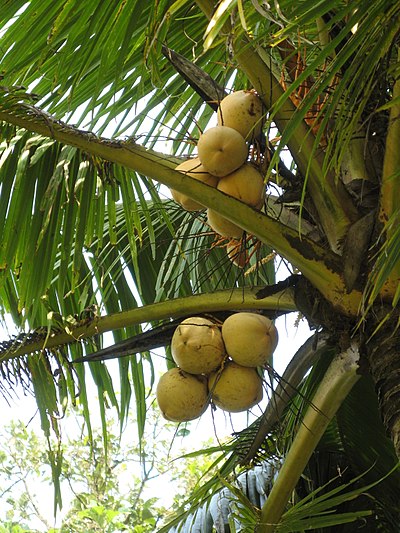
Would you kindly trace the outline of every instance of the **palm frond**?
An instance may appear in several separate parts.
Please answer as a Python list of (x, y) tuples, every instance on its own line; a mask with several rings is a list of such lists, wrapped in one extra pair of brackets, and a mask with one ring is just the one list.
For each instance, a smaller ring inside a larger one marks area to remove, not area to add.
[[(37, 94), (42, 96), (40, 105), (56, 116), (102, 133), (107, 124), (115, 123), (115, 135), (120, 135), (129, 129), (129, 135), (135, 135), (144, 121), (155, 120), (152, 129), (175, 119), (179, 130), (174, 134), (175, 138), (190, 138), (197, 126), (193, 120), (204, 101), (176, 73), (173, 66), (166, 58), (159, 63), (163, 44), (178, 50), (186, 57), (192, 57), (192, 51), (196, 48), (200, 66), (209, 65), (209, 75), (222, 86), (234, 70), (223, 73), (217, 65), (226, 59), (216, 50), (202, 57), (201, 37), (206, 20), (189, 2), (176, 2), (173, 6), (156, 9), (142, 1), (129, 2), (121, 8), (118, 1), (105, 6), (81, 5), (60, 1), (47, 5), (46, 1), (38, 9), (32, 4), (17, 16), (13, 25), (3, 34), (2, 45), (7, 52), (2, 65), (6, 83), (34, 86)], [(140, 111), (132, 120), (127, 112), (138, 105)], [(29, 34), (38, 36), (33, 47), (27, 40)], [(180, 32), (182, 22), (189, 39), (182, 39)], [(162, 106), (158, 115), (148, 114), (158, 106)], [(141, 139), (153, 146), (152, 136), (148, 136)], [(80, 117), (73, 114), (73, 110), (81, 107)], [(164, 90), (154, 92), (154, 83)], [(41, 26), (35, 24), (36, 17), (41, 17)], [(157, 36), (151, 36), (149, 28), (153, 28)], [(29, 45), (30, 54), (23, 54), (21, 50), (27, 50)], [(186, 117), (193, 117), (188, 125)], [(14, 57), (14, 49), (19, 56)]]
[[(225, 531), (229, 523), (232, 532), (236, 526), (241, 531), (249, 527), (249, 531), (253, 531), (257, 523), (260, 528), (260, 509), (266, 502), (281, 465), (281, 460), (270, 458), (234, 476), (232, 468), (234, 453), (221, 470), (227, 478), (222, 478), (220, 474), (205, 484), (199, 485), (186, 504), (185, 512), (182, 508), (177, 516), (160, 529), (160, 533), (185, 531), (195, 524), (207, 531), (211, 531), (213, 527), (218, 531)], [(386, 483), (393, 479), (394, 485), (398, 467), (395, 461), (384, 473), (376, 470), (370, 463), (367, 471), (363, 470), (359, 475), (342, 472), (340, 476), (323, 481), (319, 488), (309, 490), (306, 496), (301, 496), (300, 489), (297, 501), (291, 504), (283, 516), (279, 526), (284, 531), (298, 531), (308, 527), (316, 530), (332, 527), (331, 531), (338, 531), (338, 526), (372, 517), (368, 521), (374, 531), (377, 520), (389, 525), (391, 520), (398, 514), (398, 509), (392, 508), (393, 517), (386, 506), (387, 517), (383, 511), (384, 505), (376, 496), (384, 492)], [(331, 475), (337, 471), (338, 463), (332, 463)], [(318, 457), (318, 468), (323, 469), (323, 458)], [(206, 488), (213, 491), (211, 496), (206, 497)], [(330, 447), (325, 454), (332, 456), (332, 451)], [(323, 454), (323, 447), (319, 447), (318, 454)], [(345, 468), (352, 468), (345, 462)], [(336, 431), (336, 439), (341, 437)], [(370, 481), (367, 486), (364, 481)], [(368, 499), (364, 498), (367, 493)]]
[[(280, 291), (269, 297), (260, 296), (264, 287), (253, 287), (221, 290), (212, 293), (197, 294), (138, 307), (132, 305), (134, 300), (130, 300), (131, 308), (101, 316), (88, 309), (83, 312), (79, 320), (75, 317), (68, 317), (64, 319), (61, 315), (54, 313), (58, 320), (58, 327), (50, 328), (48, 334), (46, 328), (39, 328), (35, 334), (21, 335), (17, 339), (2, 343), (2, 361), (9, 361), (23, 355), (35, 353), (43, 349), (48, 349), (93, 338), (105, 332), (138, 325), (146, 322), (156, 324), (161, 321), (184, 316), (194, 313), (208, 313), (246, 309), (269, 310), (272, 316), (296, 310), (292, 289)], [(122, 279), (122, 289), (129, 291), (129, 283), (119, 275), (117, 279), (111, 278), (116, 286), (115, 295)], [(110, 303), (111, 309), (114, 302), (113, 296), (103, 295)], [(132, 341), (132, 350), (136, 350), (134, 341)], [(122, 302), (123, 298), (114, 301)]]
[[(399, 300), (400, 294), (397, 282), (392, 279), (397, 276), (397, 271), (400, 260), (400, 251), (399, 244), (400, 240), (399, 225), (399, 211), (395, 211), (384, 226), (380, 236), (382, 241), (384, 235), (387, 237), (381, 245), (379, 250), (375, 252), (375, 260), (371, 271), (368, 276), (365, 287), (363, 302), (363, 315), (360, 322), (364, 319), (367, 314), (380, 294), (391, 301), (391, 308), (385, 315), (381, 317), (381, 324), (390, 317), (391, 312), (395, 310)], [(389, 293), (387, 298), (385, 292)]]
[(358, 521), (362, 521), (367, 517), (373, 515), (374, 512), (372, 508), (343, 513), (336, 512), (338, 507), (344, 503), (355, 499), (368, 492), (375, 485), (382, 481), (380, 480), (373, 484), (364, 486), (348, 491), (347, 489), (359, 481), (362, 476), (358, 476), (350, 481), (331, 490), (324, 492), (327, 487), (321, 487), (293, 506), (283, 515), (281, 523), (278, 526), (277, 530), (287, 533), (292, 533), (303, 530), (304, 528), (311, 529), (325, 528)]
[[(269, 6), (249, 0), (225, 1), (216, 6), (211, 0), (146, 2), (138, 0), (84, 3), (73, 0), (4, 2), (0, 14), (0, 43), (2, 58), (0, 117), (16, 125), (1, 124), (0, 167), (0, 294), (2, 314), (10, 313), (23, 334), (12, 345), (3, 342), (0, 372), (6, 383), (19, 384), (37, 396), (43, 429), (58, 431), (57, 418), (79, 395), (90, 434), (90, 402), (86, 388), (89, 375), (96, 385), (106, 444), (106, 407), (113, 406), (119, 415), (122, 428), (135, 398), (139, 437), (143, 436), (148, 398), (159, 366), (147, 337), (182, 313), (245, 308), (293, 310), (299, 305), (316, 324), (328, 325), (319, 305), (321, 294), (341, 313), (347, 335), (364, 296), (366, 312), (386, 289), (388, 279), (397, 283), (398, 249), (397, 209), (388, 210), (391, 216), (370, 267), (355, 259), (350, 265), (356, 272), (350, 281), (346, 273), (352, 233), (370, 206), (350, 199), (351, 183), (361, 178), (378, 188), (389, 145), (395, 146), (398, 126), (390, 127), (393, 139), (384, 146), (388, 125), (396, 124), (397, 103), (399, 4), (393, 0), (326, 1), (282, 1)], [(225, 91), (255, 86), (266, 105), (266, 130), (278, 127), (277, 138), (252, 147), (264, 173), (286, 190), (278, 201), (268, 196), (265, 216), (173, 171), (178, 156), (191, 154), (202, 131), (214, 120), (213, 110)], [(274, 458), (290, 447), (294, 430), (303, 430), (303, 414), (313, 408), (313, 397), (333, 353), (322, 346), (321, 357), (306, 378), (307, 367), (295, 365), (295, 380), (290, 372), (283, 377), (298, 393), (287, 406), (275, 397), (288, 391), (284, 380), (275, 391), (266, 413), (268, 424), (261, 419), (223, 446), (212, 468), (218, 472), (189, 498), (185, 527), (211, 527), (210, 513), (201, 505), (233, 478), (245, 453), (248, 459)], [(163, 197), (163, 188), (151, 179), (186, 192), (239, 221), (251, 233), (241, 245), (253, 254), (244, 270), (232, 265), (226, 256), (226, 243), (209, 230), (204, 213), (186, 214)], [(333, 448), (335, 456), (349, 461), (353, 476), (370, 469), (376, 449), (353, 456), (350, 443), (361, 442), (358, 430), (369, 421), (356, 403), (367, 390), (361, 386), (351, 394), (325, 432), (317, 453)], [(341, 495), (326, 488), (327, 500), (317, 490), (305, 497), (282, 528), (304, 527), (304, 510), (314, 513), (309, 524), (318, 529), (363, 516), (365, 508), (332, 514), (332, 505), (345, 503)], [(263, 286), (275, 281), (271, 251), (283, 254), (310, 282), (304, 289), (305, 305), (291, 290), (261, 299)], [(104, 331), (112, 331), (117, 350), (126, 350), (118, 360), (119, 382), (116, 386), (106, 365), (93, 359), (103, 356)], [(235, 517), (253, 524), (261, 499), (245, 500), (231, 484), (230, 490), (239, 502), (229, 521), (236, 528)], [(389, 472), (395, 459), (387, 439), (375, 472), (366, 474), (371, 485)], [(295, 162), (288, 172), (280, 159), (288, 147)], [(396, 473), (382, 482), (390, 494), (398, 482)], [(396, 307), (400, 290), (392, 285), (388, 293)], [(371, 237), (367, 234), (359, 255), (365, 258)], [(398, 176), (394, 170), (383, 172), (397, 187)], [(382, 427), (368, 439), (377, 448)], [(55, 481), (59, 458), (55, 449), (52, 462)], [(370, 485), (366, 489), (377, 499), (385, 497)], [(170, 156), (152, 151), (162, 143)], [(284, 412), (284, 426), (276, 423), (276, 415)], [(199, 87), (196, 78), (208, 83)]]
[(297, 431), (270, 495), (261, 512), (261, 522), (266, 524), (266, 531), (271, 530), (272, 524), (277, 524), (280, 520), (291, 494), (297, 483), (312, 454), (329, 423), (352, 387), (358, 381), (357, 371), (359, 364), (359, 350), (357, 345), (353, 344), (344, 352), (334, 358), (329, 366), (312, 399), (312, 403), (305, 412), (304, 417)]
[[(356, 385), (343, 404), (337, 415), (337, 424), (345, 452), (354, 472), (358, 474), (364, 473), (364, 479), (369, 483), (385, 477), (393, 469), (397, 462), (396, 456), (394, 452), (393, 444), (387, 436), (379, 415), (378, 402), (373, 389), (373, 385), (369, 376), (365, 376)], [(393, 471), (390, 476), (386, 477), (376, 488), (373, 493), (376, 498), (385, 500), (388, 508), (397, 506), (398, 502), (396, 496), (400, 480), (400, 475), (399, 471)], [(361, 445), (367, 438), (369, 443), (368, 447)], [(367, 419), (374, 423), (365, 424)]]
[[(316, 333), (303, 344), (290, 361), (282, 376), (275, 376), (278, 382), (277, 387), (272, 390), (270, 399), (264, 412), (256, 421), (238, 435), (238, 447), (236, 454), (241, 457), (241, 464), (249, 464), (269, 453), (267, 437), (279, 423), (290, 404), (289, 412), (286, 417), (287, 432), (291, 436), (293, 423), (289, 421), (289, 417), (296, 420), (301, 417), (301, 410), (311, 401), (313, 392), (309, 386), (300, 387), (307, 373), (317, 360), (321, 358), (329, 359), (329, 353), (332, 349), (327, 338), (323, 335)], [(315, 387), (319, 379), (314, 368), (311, 372), (314, 377), (309, 379)], [(296, 401), (291, 401), (296, 395), (303, 406), (302, 408)], [(268, 370), (273, 374), (273, 369)]]

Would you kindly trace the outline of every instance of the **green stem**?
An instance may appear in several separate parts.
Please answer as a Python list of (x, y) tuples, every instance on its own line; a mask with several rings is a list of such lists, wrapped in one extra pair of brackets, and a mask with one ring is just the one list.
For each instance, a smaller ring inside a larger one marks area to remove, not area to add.
[[(392, 98), (393, 102), (390, 109), (388, 128), (386, 139), (385, 151), (382, 176), (380, 204), (380, 218), (384, 224), (390, 219), (391, 215), (399, 209), (400, 205), (400, 179), (394, 179), (399, 178), (400, 164), (400, 152), (399, 148), (400, 132), (400, 75), (394, 85)], [(400, 63), (400, 48), (397, 56)]]
[(316, 25), (321, 46), (324, 47), (328, 45), (330, 41), (330, 37), (329, 32), (327, 29), (327, 25), (321, 16), (316, 21)]
[[(319, 216), (319, 220), (332, 250), (339, 251), (340, 247), (340, 242), (344, 237), (348, 228), (359, 216), (343, 184), (332, 173), (324, 170), (323, 153), (315, 146), (315, 138), (309, 127), (305, 122), (301, 120), (293, 131), (287, 141), (291, 154), (297, 165), (301, 174), (306, 177), (306, 185)], [(235, 57), (241, 69), (246, 75), (262, 98), (267, 109), (271, 109), (279, 101), (279, 109), (275, 111), (273, 120), (282, 134), (290, 124), (290, 120), (296, 112), (296, 108), (289, 98), (284, 98), (284, 91), (269, 67), (263, 60), (247, 39), (243, 37), (237, 41), (235, 49)], [(261, 54), (265, 52), (260, 50)]]
[(201, 9), (208, 19), (211, 19), (213, 15), (214, 11), (214, 3), (209, 1), (210, 0), (196, 0), (196, 2), (200, 9)]
[(65, 124), (31, 106), (16, 104), (6, 110), (0, 106), (0, 119), (7, 122), (54, 139), (60, 142), (74, 146), (104, 159), (127, 167), (189, 196), (200, 203), (215, 210), (228, 219), (273, 248), (299, 269), (338, 311), (351, 316), (357, 315), (361, 294), (355, 291), (347, 295), (341, 272), (342, 266), (340, 257), (315, 243), (268, 216), (253, 209), (232, 197), (174, 170), (175, 162), (164, 155), (131, 142), (123, 142), (103, 139)]
[(24, 345), (19, 345), (14, 351), (12, 346), (0, 353), (0, 362), (15, 358), (25, 354), (29, 354), (46, 348), (50, 349), (54, 347), (86, 339), (102, 333), (142, 323), (177, 318), (195, 313), (231, 310), (247, 310), (254, 309), (275, 310), (283, 312), (289, 312), (297, 310), (292, 289), (287, 289), (268, 297), (260, 299), (256, 293), (264, 287), (254, 287), (250, 288), (242, 288), (223, 290), (164, 301), (125, 311), (101, 317), (97, 317), (88, 324), (71, 329), (69, 333), (65, 332), (51, 334), (45, 341), (41, 340)]
[[(392, 98), (393, 102), (390, 109), (388, 128), (386, 139), (380, 194), (380, 205), (379, 218), (384, 226), (400, 208), (400, 152), (399, 148), (400, 134), (400, 75), (394, 83)], [(400, 262), (398, 261), (394, 266), (382, 291), (382, 297), (391, 299), (397, 290), (400, 278)], [(391, 231), (387, 231), (386, 239), (390, 239), (391, 235), (396, 228)], [(400, 48), (398, 54), (398, 60), (400, 63)]]
[(289, 499), (312, 454), (330, 422), (354, 385), (360, 377), (359, 370), (359, 352), (358, 347), (355, 343), (345, 351), (335, 357), (320, 384), (308, 408), (294, 440), (290, 447), (288, 454), (270, 493), (262, 509), (257, 533), (271, 533), (276, 530)]
[[(361, 137), (357, 136), (356, 138), (351, 139), (341, 162), (341, 167), (342, 179), (345, 184), (350, 182), (355, 179), (362, 179), (369, 180), (370, 178), (366, 168), (365, 153), (365, 147), (366, 143), (365, 134)], [(327, 29), (327, 25), (323, 18), (319, 17), (316, 21), (316, 25), (321, 46), (322, 47), (328, 46), (330, 42), (330, 35)]]
[(365, 152), (365, 148), (367, 141), (365, 134), (360, 127), (358, 134), (359, 136), (350, 140), (345, 153), (341, 161), (341, 166), (342, 178), (344, 183), (349, 183), (354, 180), (365, 180), (370, 181), (372, 178), (369, 173), (367, 168)]

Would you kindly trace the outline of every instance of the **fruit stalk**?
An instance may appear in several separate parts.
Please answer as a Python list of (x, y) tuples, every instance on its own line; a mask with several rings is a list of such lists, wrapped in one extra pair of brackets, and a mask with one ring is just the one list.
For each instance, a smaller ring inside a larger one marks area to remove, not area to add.
[(53, 347), (74, 342), (78, 339), (83, 340), (102, 333), (142, 323), (177, 318), (195, 313), (242, 309), (270, 309), (275, 311), (288, 312), (297, 310), (292, 289), (286, 289), (268, 297), (260, 299), (256, 294), (265, 287), (252, 287), (216, 291), (212, 294), (206, 293), (157, 303), (105, 316), (94, 317), (92, 321), (72, 329), (68, 332), (54, 333), (45, 339), (41, 338), (34, 342), (27, 344), (11, 342), (9, 346), (3, 346), (0, 355), (2, 361), (10, 360), (25, 354), (35, 353), (45, 348), (49, 349)]

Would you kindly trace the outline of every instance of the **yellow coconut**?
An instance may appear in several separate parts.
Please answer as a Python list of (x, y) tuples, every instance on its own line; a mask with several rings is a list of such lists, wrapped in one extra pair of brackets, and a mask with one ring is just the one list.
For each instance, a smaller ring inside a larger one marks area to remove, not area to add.
[(232, 239), (240, 239), (244, 233), (243, 229), (231, 222), (221, 215), (215, 211), (211, 209), (207, 209), (207, 221), (210, 226), (215, 232), (224, 237)]
[(215, 372), (210, 375), (208, 384), (211, 398), (216, 406), (226, 411), (233, 412), (246, 411), (261, 401), (263, 394), (262, 380), (255, 369), (239, 365), (231, 361), (227, 363), (222, 372)]
[(254, 313), (240, 312), (229, 316), (224, 322), (222, 328), (222, 335), (227, 353), (236, 363), (248, 367), (252, 367), (263, 366), (268, 362), (278, 343), (278, 334), (275, 326), (271, 320), (264, 316)]
[(203, 376), (196, 376), (185, 372), (179, 368), (173, 368), (161, 376), (156, 389), (156, 395), (158, 404), (164, 418), (171, 421), (178, 422), (182, 422), (192, 420), (199, 417), (207, 408), (208, 404), (208, 396), (207, 379)]
[(171, 353), (176, 364), (185, 371), (194, 374), (207, 374), (218, 368), (221, 364), (226, 354), (224, 345), (220, 329), (216, 324), (206, 318), (198, 317), (184, 319), (174, 332), (171, 343)]
[[(217, 189), (244, 202), (254, 208), (260, 209), (264, 203), (265, 191), (265, 185), (262, 174), (251, 164), (246, 163), (237, 170), (221, 178), (218, 183)], [(207, 209), (207, 219), (209, 224), (214, 231), (222, 236), (233, 239), (240, 239), (245, 231), (212, 209)]]
[(263, 107), (262, 101), (258, 96), (255, 91), (241, 90), (230, 94), (223, 99), (220, 104), (218, 110), (218, 124), (230, 127), (237, 131), (247, 140), (258, 136), (262, 129)]
[(247, 251), (244, 246), (245, 246), (243, 242), (239, 240), (231, 240), (228, 244), (226, 248), (228, 256), (231, 262), (240, 268), (244, 268), (248, 261), (248, 255)]
[(229, 174), (240, 167), (246, 161), (248, 153), (248, 148), (243, 136), (233, 129), (225, 126), (217, 126), (209, 129), (201, 135), (197, 146), (199, 159), (204, 167), (210, 174), (220, 177)]
[[(185, 161), (178, 165), (175, 170), (177, 170), (210, 186), (216, 187), (218, 182), (218, 178), (208, 173), (203, 166), (198, 158), (193, 158)], [(203, 205), (187, 196), (173, 189), (170, 189), (173, 199), (180, 204), (182, 208), (188, 211), (197, 211), (205, 208)]]
[(251, 163), (246, 163), (235, 171), (221, 178), (218, 183), (217, 189), (229, 195), (234, 197), (252, 207), (259, 209), (262, 207), (265, 195), (265, 185), (263, 176)]

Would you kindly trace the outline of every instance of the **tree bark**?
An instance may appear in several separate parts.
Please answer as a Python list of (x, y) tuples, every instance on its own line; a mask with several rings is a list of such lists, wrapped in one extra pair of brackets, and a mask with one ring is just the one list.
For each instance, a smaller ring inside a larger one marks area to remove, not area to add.
[(379, 402), (382, 419), (386, 429), (393, 443), (397, 455), (400, 460), (400, 341), (399, 318), (398, 313), (392, 313), (389, 319), (380, 326), (370, 338), (366, 346), (370, 372), (373, 378)]

